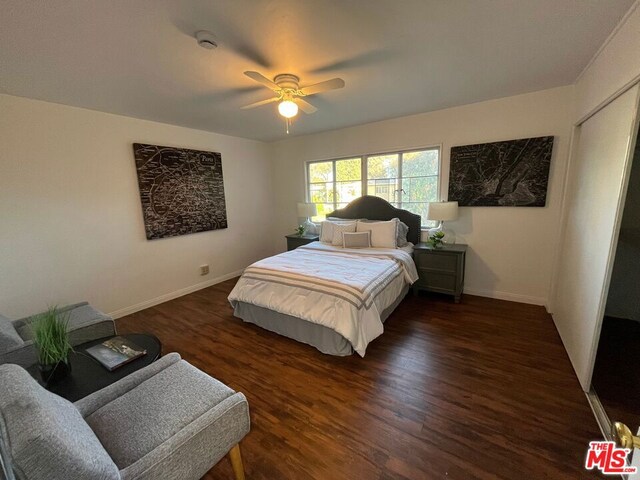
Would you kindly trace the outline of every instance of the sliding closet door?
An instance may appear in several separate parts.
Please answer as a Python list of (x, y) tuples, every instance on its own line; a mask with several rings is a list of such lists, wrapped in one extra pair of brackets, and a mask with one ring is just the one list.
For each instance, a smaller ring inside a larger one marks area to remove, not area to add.
[(558, 273), (555, 284), (554, 319), (584, 391), (589, 390), (609, 279), (619, 224), (619, 216), (630, 165), (630, 145), (635, 131), (635, 118), (638, 102), (638, 86), (636, 85), (590, 118), (581, 125), (577, 142), (577, 150), (570, 165), (565, 204), (564, 232)]

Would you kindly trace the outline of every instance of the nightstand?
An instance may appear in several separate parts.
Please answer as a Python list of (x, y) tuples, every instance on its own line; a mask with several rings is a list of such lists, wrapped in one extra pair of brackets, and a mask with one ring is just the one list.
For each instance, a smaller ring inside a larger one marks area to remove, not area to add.
[(286, 235), (287, 243), (287, 250), (290, 251), (295, 249), (300, 246), (319, 240), (319, 235), (304, 235), (300, 236), (295, 234), (290, 235)]
[(456, 303), (459, 303), (463, 290), (464, 283), (465, 261), (467, 245), (459, 244), (445, 245), (441, 247), (435, 248), (428, 244), (420, 242), (414, 247), (413, 258), (420, 278), (413, 285), (413, 291), (416, 296), (421, 289), (429, 291), (453, 295)]

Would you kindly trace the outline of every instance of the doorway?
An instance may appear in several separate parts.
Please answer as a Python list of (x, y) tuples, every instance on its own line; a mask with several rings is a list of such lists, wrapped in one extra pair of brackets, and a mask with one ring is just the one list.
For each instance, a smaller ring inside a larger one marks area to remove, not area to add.
[(592, 389), (596, 394), (609, 420), (625, 423), (634, 431), (640, 426), (640, 350), (640, 140), (636, 142), (616, 251), (605, 309), (605, 313), (601, 329), (592, 380)]

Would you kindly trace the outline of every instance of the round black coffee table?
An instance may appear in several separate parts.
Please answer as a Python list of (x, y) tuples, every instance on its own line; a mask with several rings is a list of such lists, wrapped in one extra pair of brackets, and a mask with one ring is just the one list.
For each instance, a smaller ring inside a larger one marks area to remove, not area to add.
[[(95, 359), (86, 353), (87, 348), (99, 344), (112, 337), (106, 337), (76, 346), (69, 357), (71, 372), (69, 376), (55, 383), (44, 385), (50, 391), (73, 402), (99, 390), (156, 361), (161, 355), (161, 341), (152, 334), (140, 334), (128, 334), (118, 335), (126, 338), (146, 350), (146, 354), (112, 371), (108, 370)], [(29, 373), (43, 385), (38, 366), (34, 365), (28, 369)]]

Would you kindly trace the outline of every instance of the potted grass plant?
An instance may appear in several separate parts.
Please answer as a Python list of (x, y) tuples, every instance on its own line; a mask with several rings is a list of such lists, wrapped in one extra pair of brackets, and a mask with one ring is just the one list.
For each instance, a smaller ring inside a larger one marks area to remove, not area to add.
[(33, 336), (38, 358), (38, 367), (42, 378), (45, 383), (53, 383), (65, 377), (69, 374), (71, 369), (68, 358), (69, 353), (72, 349), (69, 339), (68, 332), (68, 327), (69, 319), (68, 314), (62, 314), (57, 307), (51, 307), (45, 312), (39, 315), (34, 323), (33, 330)]

